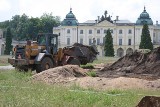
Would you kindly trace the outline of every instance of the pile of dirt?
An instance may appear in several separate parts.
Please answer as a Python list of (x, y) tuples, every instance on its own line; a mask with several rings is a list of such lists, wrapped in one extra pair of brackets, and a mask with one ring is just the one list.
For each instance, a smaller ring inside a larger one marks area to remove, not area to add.
[[(83, 69), (76, 65), (64, 65), (66, 66), (62, 66), (50, 69), (34, 75), (32, 77), (32, 81), (35, 82), (37, 81), (49, 84), (55, 84), (67, 86), (71, 86), (75, 84), (83, 88), (87, 88), (85, 89), (92, 88), (98, 90), (115, 89), (135, 89), (133, 88), (140, 89), (160, 89), (160, 79), (155, 80), (151, 81), (146, 80), (142, 79), (134, 78), (120, 77), (116, 78), (110, 77), (112, 78), (98, 77), (90, 77), (85, 74), (87, 74), (86, 72), (90, 70), (86, 69)], [(100, 65), (96, 65), (97, 67), (101, 66), (100, 67), (106, 66), (108, 65), (101, 64)], [(105, 74), (107, 74), (106, 72)]]
[(159, 47), (157, 48), (156, 48), (152, 51), (148, 53), (143, 53), (136, 51), (134, 53), (125, 55), (125, 56), (121, 58), (110, 66), (109, 67), (107, 66), (102, 69), (100, 73), (99, 71), (99, 75), (102, 76), (108, 77), (113, 76), (117, 77), (122, 76), (136, 77), (141, 78), (159, 78), (160, 74), (160, 47)]
[(150, 96), (147, 96), (143, 97), (136, 107), (160, 107), (160, 97)]
[(33, 81), (39, 81), (51, 84), (60, 83), (67, 83), (72, 81), (76, 79), (76, 77), (82, 77), (86, 76), (86, 74), (85, 70), (76, 65), (64, 65), (66, 66), (62, 66), (46, 70), (40, 73), (33, 75), (32, 78)]

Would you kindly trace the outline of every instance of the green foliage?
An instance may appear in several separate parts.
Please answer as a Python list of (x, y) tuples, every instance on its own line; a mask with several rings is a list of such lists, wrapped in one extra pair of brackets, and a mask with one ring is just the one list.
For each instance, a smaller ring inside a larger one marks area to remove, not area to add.
[(11, 20), (9, 21), (0, 22), (0, 28), (6, 29), (6, 28), (10, 27), (12, 36), (13, 36), (13, 39), (18, 40), (35, 39), (38, 33), (42, 32), (45, 33), (52, 33), (52, 30), (54, 26), (58, 26), (60, 23), (60, 18), (57, 16), (53, 16), (51, 12), (51, 14), (44, 13), (40, 18), (31, 18), (33, 17), (29, 18), (30, 17), (25, 14), (21, 15), (17, 15), (13, 16)]
[(7, 55), (9, 55), (12, 50), (12, 44), (11, 46), (12, 42), (12, 37), (10, 28), (7, 28), (6, 39), (6, 41), (5, 46), (6, 44), (4, 53)]
[(86, 69), (94, 69), (94, 66), (90, 64), (85, 64), (87, 65), (80, 65), (81, 68)]
[(146, 25), (145, 23), (143, 26), (141, 37), (141, 41), (139, 47), (139, 49), (148, 49), (153, 50), (153, 45), (151, 41), (150, 33), (148, 27), (147, 23)]
[(26, 40), (26, 36), (28, 31), (29, 24), (28, 26), (29, 22), (29, 17), (27, 15), (23, 14), (22, 16), (18, 15), (13, 16), (11, 21), (10, 22), (11, 31), (13, 35), (13, 38), (17, 40)]
[(114, 56), (114, 52), (113, 43), (113, 39), (111, 34), (110, 29), (108, 29), (106, 34), (105, 37), (105, 42), (104, 46), (105, 56), (110, 56), (108, 57)]
[(30, 18), (29, 21), (28, 33), (26, 38), (29, 39), (35, 39), (37, 34), (41, 32), (43, 32), (42, 29), (43, 26), (41, 24), (41, 20), (38, 18)]
[(42, 31), (47, 33), (51, 33), (54, 31), (52, 31), (54, 26), (58, 26), (60, 24), (60, 20), (59, 22), (60, 18), (56, 16), (55, 18), (52, 14), (53, 13), (47, 14), (49, 13), (45, 13), (41, 16), (40, 20), (41, 18), (42, 30)]
[(88, 74), (87, 75), (91, 77), (97, 77), (97, 75), (95, 71), (90, 71), (86, 73)]

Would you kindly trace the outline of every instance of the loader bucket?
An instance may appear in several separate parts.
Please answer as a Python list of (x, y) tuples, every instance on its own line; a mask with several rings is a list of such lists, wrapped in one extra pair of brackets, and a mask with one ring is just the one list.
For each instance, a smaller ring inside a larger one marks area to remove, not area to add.
[(90, 62), (93, 62), (96, 58), (97, 54), (99, 53), (96, 48), (95, 46), (88, 46), (77, 43), (75, 43), (72, 47), (66, 48), (64, 48), (64, 53), (69, 56), (75, 57), (77, 57), (75, 58), (79, 60), (81, 64), (86, 64)]

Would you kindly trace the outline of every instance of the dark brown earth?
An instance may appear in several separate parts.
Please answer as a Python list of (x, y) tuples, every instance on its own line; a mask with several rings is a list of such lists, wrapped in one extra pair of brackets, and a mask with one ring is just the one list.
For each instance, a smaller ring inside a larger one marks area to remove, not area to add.
[(133, 54), (128, 54), (121, 58), (110, 66), (106, 66), (101, 70), (98, 71), (98, 75), (101, 77), (122, 77), (120, 76), (127, 77), (132, 77), (144, 79), (158, 79), (160, 76), (160, 47), (159, 47), (148, 53), (143, 53), (135, 51)]
[(147, 96), (143, 97), (136, 107), (160, 107), (160, 97), (150, 96)]

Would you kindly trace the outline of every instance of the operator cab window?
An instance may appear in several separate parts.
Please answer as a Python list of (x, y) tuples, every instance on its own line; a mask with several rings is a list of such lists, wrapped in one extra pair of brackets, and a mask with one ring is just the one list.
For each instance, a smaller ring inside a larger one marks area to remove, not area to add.
[(56, 45), (56, 38), (55, 37), (51, 37), (51, 45), (54, 46)]
[(45, 35), (40, 35), (39, 34), (38, 39), (37, 41), (39, 45), (46, 45), (46, 40)]

